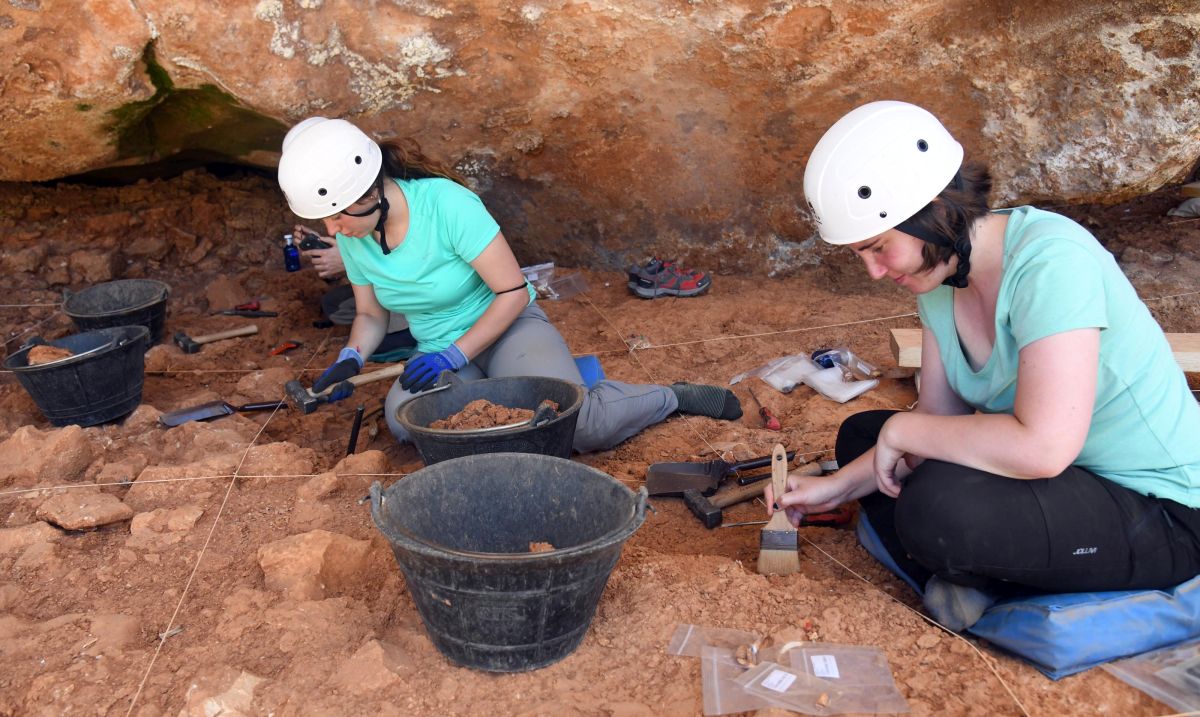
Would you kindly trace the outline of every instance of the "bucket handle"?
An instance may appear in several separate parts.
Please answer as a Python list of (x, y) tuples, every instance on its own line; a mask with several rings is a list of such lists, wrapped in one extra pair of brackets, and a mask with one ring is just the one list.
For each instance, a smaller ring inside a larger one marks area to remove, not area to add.
[(383, 503), (384, 499), (382, 484), (378, 481), (374, 481), (369, 489), (369, 495), (371, 503), (371, 512), (372, 518), (377, 526), (382, 526)]
[(644, 485), (638, 489), (635, 498), (635, 516), (639, 523), (644, 519), (645, 513), (648, 506), (648, 491)]

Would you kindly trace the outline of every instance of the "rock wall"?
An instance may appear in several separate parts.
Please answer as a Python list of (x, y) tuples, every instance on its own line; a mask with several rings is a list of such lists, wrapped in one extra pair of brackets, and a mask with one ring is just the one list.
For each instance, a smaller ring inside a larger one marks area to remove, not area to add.
[(686, 255), (727, 271), (747, 268), (748, 257), (791, 266), (816, 256), (812, 230), (799, 193), (806, 155), (828, 124), (866, 100), (890, 98), (914, 101), (939, 114), (972, 155), (989, 161), (997, 177), (997, 201), (1119, 201), (1186, 177), (1200, 152), (1200, 13), (1193, 2), (1132, 0), (1107, 3), (1046, 3), (1035, 1), (882, 0), (878, 2), (774, 0), (372, 0), (137, 0), (11, 0), (0, 12), (0, 83), (5, 101), (0, 107), (0, 181), (35, 181), (186, 156), (228, 159), (271, 166), (285, 127), (310, 114), (348, 117), (378, 136), (415, 135), (428, 153), (454, 163), (470, 177), (522, 253), (575, 264), (615, 265), (648, 252)]

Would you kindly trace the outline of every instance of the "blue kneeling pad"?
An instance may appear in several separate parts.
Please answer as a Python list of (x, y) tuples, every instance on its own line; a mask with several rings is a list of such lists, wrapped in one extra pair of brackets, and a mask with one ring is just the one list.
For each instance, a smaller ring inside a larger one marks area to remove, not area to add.
[(600, 381), (606, 378), (604, 371), (597, 356), (593, 355), (585, 355), (574, 358), (576, 365), (580, 372), (586, 386), (590, 390)]
[[(1199, 575), (1171, 589), (1057, 594), (999, 601), (985, 612), (979, 621), (967, 631), (1025, 659), (1052, 679), (1058, 679), (1109, 661), (1163, 647), (1200, 636), (1200, 579)], [(920, 594), (924, 591), (911, 577), (901, 571), (884, 548), (865, 514), (860, 511), (857, 532), (860, 542), (868, 552)]]

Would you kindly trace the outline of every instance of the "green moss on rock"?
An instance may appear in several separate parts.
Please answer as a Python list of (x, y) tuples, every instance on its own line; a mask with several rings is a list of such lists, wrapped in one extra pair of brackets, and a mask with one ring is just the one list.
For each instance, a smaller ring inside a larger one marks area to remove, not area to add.
[(155, 92), (149, 99), (124, 105), (111, 111), (108, 129), (113, 135), (120, 160), (140, 158), (148, 162), (161, 160), (183, 152), (197, 152), (234, 161), (256, 150), (277, 151), (287, 129), (281, 122), (243, 107), (235, 97), (208, 83), (193, 89), (177, 89), (166, 70), (156, 61), (153, 41), (144, 50), (142, 59)]

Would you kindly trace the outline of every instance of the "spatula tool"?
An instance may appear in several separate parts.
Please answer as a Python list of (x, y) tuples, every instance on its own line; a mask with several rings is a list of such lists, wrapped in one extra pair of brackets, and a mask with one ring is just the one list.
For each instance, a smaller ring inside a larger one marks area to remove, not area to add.
[(221, 400), (217, 400), (191, 407), (167, 412), (160, 415), (159, 422), (166, 427), (174, 427), (190, 421), (199, 421), (239, 413), (269, 410), (287, 406), (286, 401), (276, 401), (249, 403), (240, 406), (236, 406)]

